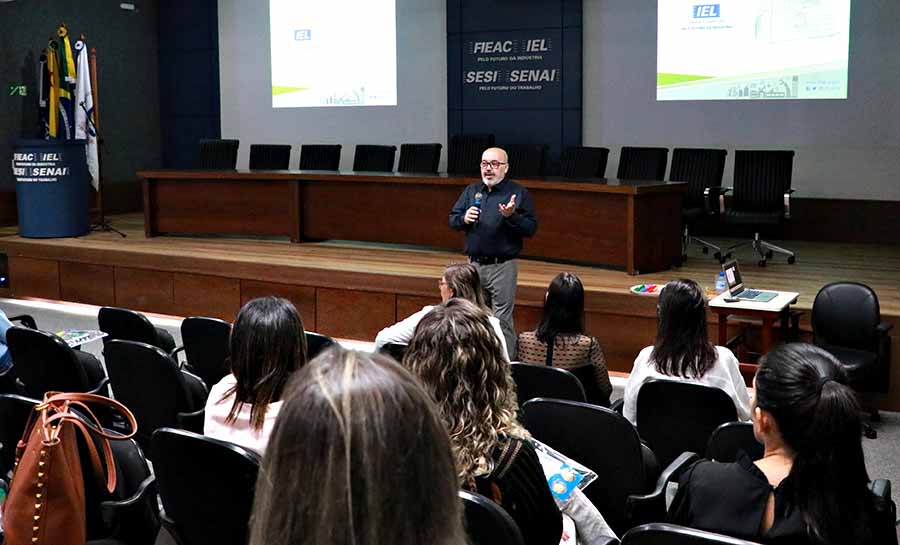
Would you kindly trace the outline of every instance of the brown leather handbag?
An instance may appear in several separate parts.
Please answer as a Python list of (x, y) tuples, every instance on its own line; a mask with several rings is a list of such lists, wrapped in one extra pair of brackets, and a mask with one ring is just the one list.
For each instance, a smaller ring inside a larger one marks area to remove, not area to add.
[[(92, 394), (47, 392), (42, 403), (31, 413), (22, 438), (16, 447), (16, 463), (7, 499), (3, 505), (3, 519), (6, 545), (84, 545), (86, 541), (86, 518), (85, 489), (77, 438), (81, 434), (100, 485), (111, 493), (115, 490), (116, 482), (115, 464), (108, 440), (123, 440), (132, 437), (136, 430), (136, 422), (132, 413), (123, 405), (109, 398)], [(129, 422), (131, 433), (127, 435), (110, 434), (104, 431), (97, 418), (86, 403), (108, 407), (124, 416)], [(97, 446), (101, 449), (105, 462), (101, 462)]]

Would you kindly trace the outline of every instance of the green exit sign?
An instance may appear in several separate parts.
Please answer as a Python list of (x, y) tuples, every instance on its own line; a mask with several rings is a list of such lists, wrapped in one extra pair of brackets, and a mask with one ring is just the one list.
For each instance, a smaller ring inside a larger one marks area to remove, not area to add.
[(19, 96), (23, 97), (27, 96), (27, 85), (9, 85), (9, 96)]

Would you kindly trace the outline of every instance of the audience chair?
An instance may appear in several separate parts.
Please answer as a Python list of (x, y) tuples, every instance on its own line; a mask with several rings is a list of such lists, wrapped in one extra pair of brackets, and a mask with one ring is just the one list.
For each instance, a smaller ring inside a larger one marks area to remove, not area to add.
[(591, 404), (609, 408), (611, 404), (609, 396), (601, 393), (596, 381), (595, 368), (593, 364), (582, 365), (566, 369), (578, 379), (584, 390), (586, 402)]
[(511, 363), (511, 373), (516, 386), (517, 398), (520, 407), (530, 399), (543, 398), (560, 399), (581, 402), (586, 402), (585, 391), (579, 379), (568, 370), (542, 365), (519, 363)]
[(673, 151), (669, 180), (675, 182), (687, 182), (687, 188), (682, 207), (682, 215), (684, 226), (682, 241), (682, 260), (687, 260), (687, 251), (692, 242), (700, 244), (704, 254), (714, 251), (714, 256), (721, 261), (721, 248), (700, 238), (691, 236), (690, 232), (704, 217), (714, 214), (717, 210), (718, 196), (721, 189), (727, 151), (722, 149), (676, 148)]
[(353, 170), (359, 172), (359, 171), (380, 172), (393, 172), (396, 150), (396, 146), (376, 145), (364, 145), (360, 144), (355, 147)]
[(100, 330), (108, 334), (103, 339), (104, 349), (111, 340), (127, 340), (149, 344), (158, 347), (169, 354), (175, 349), (175, 341), (171, 334), (163, 328), (155, 327), (143, 314), (129, 309), (113, 307), (102, 307), (98, 313), (98, 321)]
[(483, 152), (488, 148), (495, 146), (495, 139), (493, 134), (459, 134), (451, 136), (448, 148), (448, 174), (480, 176), (480, 163)]
[(626, 146), (621, 148), (617, 173), (617, 178), (621, 180), (664, 180), (665, 176), (669, 149), (657, 147), (630, 147)]
[(187, 359), (184, 368), (201, 378), (209, 390), (230, 372), (227, 360), (229, 352), (229, 342), (231, 330), (231, 323), (219, 319), (204, 317), (188, 317), (182, 321), (181, 330), (183, 345), (175, 349), (171, 356), (177, 360), (177, 354), (183, 350)]
[(328, 336), (313, 332), (306, 332), (307, 352), (307, 361), (311, 360), (324, 350), (337, 343), (335, 340)]
[(254, 144), (250, 146), (249, 169), (254, 170), (288, 170), (290, 166), (291, 145), (276, 145)]
[(651, 523), (638, 526), (631, 529), (622, 537), (621, 545), (758, 545), (757, 543), (714, 533), (666, 523)]
[(33, 410), (41, 401), (13, 394), (1, 394), (0, 399), (0, 477), (8, 482), (15, 462), (16, 448), (17, 443), (22, 437), (29, 416)]
[(500, 506), (490, 499), (479, 494), (461, 490), (459, 494), (464, 508), (464, 517), (466, 529), (471, 545), (524, 545), (524, 540), (516, 523), (508, 513)]
[[(849, 385), (859, 392), (887, 393), (890, 380), (891, 342), (889, 334), (892, 326), (881, 320), (879, 301), (873, 289), (863, 284), (854, 282), (833, 282), (821, 288), (814, 300), (811, 315), (811, 323), (813, 331), (813, 342), (831, 353), (841, 362), (847, 374)], [(864, 423), (865, 432), (868, 437), (875, 438), (875, 431), (869, 424)], [(880, 421), (877, 408), (869, 408), (872, 421)]]
[[(764, 267), (769, 259), (776, 253), (787, 256), (787, 263), (792, 264), (796, 261), (794, 252), (762, 240), (759, 235), (762, 228), (780, 228), (786, 219), (790, 219), (790, 196), (794, 191), (791, 186), (794, 151), (737, 150), (735, 156), (733, 187), (723, 188), (720, 199), (721, 219), (725, 224), (752, 228), (754, 232), (753, 240), (740, 243), (728, 248), (723, 260), (728, 259), (735, 249), (749, 244), (759, 255), (759, 266)], [(733, 191), (729, 210), (724, 208), (724, 194)]]
[(400, 156), (397, 171), (401, 173), (419, 173), (436, 174), (439, 168), (442, 146), (439, 142), (431, 144), (402, 144), (400, 148)]
[(604, 147), (591, 147), (571, 146), (565, 148), (562, 158), (562, 176), (565, 178), (573, 178), (577, 179), (590, 178), (604, 178), (608, 161), (609, 149)]
[(390, 356), (398, 362), (402, 362), (403, 358), (408, 347), (408, 345), (403, 343), (386, 343), (379, 348), (379, 353), (386, 354)]
[(38, 329), (35, 319), (30, 315), (25, 314), (21, 315), (12, 316), (7, 318), (10, 322), (14, 322), (18, 321), (22, 326), (31, 329)]
[(45, 392), (49, 391), (94, 393), (101, 395), (109, 395), (107, 386), (108, 380), (101, 364), (93, 355), (72, 349), (59, 336), (43, 331), (15, 326), (7, 330), (7, 343), (14, 365), (12, 370), (22, 385), (24, 395), (36, 399), (42, 399)]
[(684, 453), (661, 472), (654, 453), (641, 442), (636, 430), (623, 416), (609, 409), (578, 402), (537, 398), (524, 403), (522, 421), (533, 437), (586, 466), (601, 476), (602, 483), (584, 488), (585, 494), (603, 515), (609, 525), (618, 536), (637, 524), (664, 520), (666, 515), (665, 492), (667, 483), (676, 480), (687, 467), (699, 458), (694, 453)]
[(686, 382), (667, 380), (656, 380), (644, 384), (639, 391), (637, 401), (637, 431), (657, 456), (660, 465), (666, 466), (684, 452), (704, 453), (711, 434), (720, 424), (737, 420), (736, 408), (732, 399), (721, 389)]
[(339, 170), (342, 145), (338, 144), (337, 145), (315, 144), (307, 144), (301, 146), (301, 152), (299, 166), (299, 170)]
[(116, 340), (108, 343), (105, 350), (105, 359), (112, 387), (117, 399), (132, 411), (138, 423), (138, 432), (135, 437), (150, 458), (155, 460), (156, 452), (150, 448), (150, 438), (154, 430), (164, 427), (183, 427), (181, 420), (204, 408), (208, 391), (199, 377), (179, 368), (174, 359), (158, 348), (148, 344), (131, 341)]
[(153, 462), (164, 512), (163, 524), (180, 545), (247, 545), (249, 535), (249, 525), (260, 462), (259, 454), (231, 443), (176, 429), (162, 428), (154, 432), (152, 440), (153, 448), (158, 455)]
[(201, 139), (198, 145), (198, 152), (196, 160), (196, 168), (200, 169), (219, 170), (232, 170), (236, 169), (237, 159), (239, 144), (239, 140), (229, 139)]
[(735, 462), (738, 452), (742, 451), (753, 461), (761, 459), (764, 453), (764, 447), (755, 437), (753, 431), (753, 424), (749, 422), (726, 422), (715, 429), (710, 436), (706, 449), (706, 459), (727, 463)]
[(547, 146), (543, 144), (530, 145), (520, 144), (514, 144), (504, 148), (508, 155), (509, 167), (508, 177), (513, 178), (524, 178), (543, 177), (545, 174), (545, 158)]

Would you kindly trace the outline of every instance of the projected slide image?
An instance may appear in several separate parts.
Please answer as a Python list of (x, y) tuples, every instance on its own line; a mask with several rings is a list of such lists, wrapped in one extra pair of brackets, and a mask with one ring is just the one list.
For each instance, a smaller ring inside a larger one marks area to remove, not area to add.
[(755, 100), (778, 99), (847, 99), (850, 11), (850, 0), (658, 0), (657, 100)]
[(272, 106), (276, 108), (308, 107), (397, 105), (395, 0), (270, 0), (271, 69)]

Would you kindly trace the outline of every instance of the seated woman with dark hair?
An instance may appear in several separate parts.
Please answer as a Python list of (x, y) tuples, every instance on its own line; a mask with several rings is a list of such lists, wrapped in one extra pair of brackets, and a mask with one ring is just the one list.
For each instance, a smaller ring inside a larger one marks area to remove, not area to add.
[[(442, 303), (452, 298), (458, 298), (467, 300), (488, 312), (491, 327), (499, 337), (502, 347), (502, 353), (505, 360), (509, 361), (508, 350), (499, 319), (490, 314), (490, 310), (486, 303), (478, 270), (474, 265), (467, 263), (450, 264), (444, 271), (439, 281), (439, 287)], [(429, 305), (399, 322), (383, 329), (377, 335), (375, 340), (376, 350), (387, 343), (409, 344), (419, 321), (435, 307)]]
[(593, 365), (593, 383), (584, 385), (590, 403), (608, 405), (612, 387), (603, 350), (595, 337), (584, 334), (584, 290), (580, 279), (572, 273), (565, 272), (557, 275), (550, 284), (545, 296), (542, 318), (535, 331), (520, 333), (518, 339), (518, 357), (521, 362), (541, 365), (545, 364), (564, 369), (571, 369), (587, 365)]
[(263, 452), (279, 411), (284, 388), (293, 373), (306, 363), (306, 339), (303, 323), (292, 303), (283, 298), (265, 297), (249, 301), (239, 312), (232, 329), (229, 342), (231, 373), (211, 388), (205, 409), (204, 435)]
[(249, 543), (255, 545), (465, 545), (467, 541), (450, 442), (434, 403), (410, 373), (386, 356), (365, 354), (334, 347), (320, 355), (298, 372), (285, 390), (285, 401), (264, 457), (257, 482)]
[(749, 420), (749, 394), (739, 367), (739, 361), (728, 348), (714, 345), (708, 340), (706, 298), (700, 286), (692, 280), (683, 279), (670, 281), (660, 293), (657, 311), (657, 333), (654, 345), (644, 348), (637, 357), (625, 388), (623, 414), (632, 424), (637, 424), (637, 400), (640, 389), (646, 382), (662, 379), (683, 381), (721, 389), (731, 398), (735, 405), (738, 419), (745, 421)]
[(841, 544), (868, 545), (897, 545), (892, 503), (870, 493), (861, 440), (860, 409), (839, 362), (829, 353), (815, 346), (800, 343), (779, 346), (762, 358), (754, 381), (755, 393), (752, 407), (754, 436), (764, 445), (764, 457), (752, 463), (745, 455), (730, 464), (700, 461), (685, 472), (670, 511), (671, 522), (765, 543), (825, 545)]

